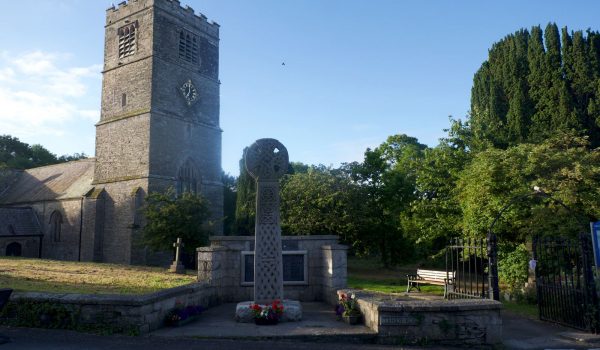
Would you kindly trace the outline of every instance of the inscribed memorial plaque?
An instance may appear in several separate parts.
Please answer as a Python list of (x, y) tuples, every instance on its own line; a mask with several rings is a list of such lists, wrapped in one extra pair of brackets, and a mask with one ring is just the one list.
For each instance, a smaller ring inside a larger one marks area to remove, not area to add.
[[(307, 255), (306, 251), (298, 251), (288, 252), (284, 252), (282, 257), (283, 265), (283, 280), (284, 284), (290, 284), (307, 283), (307, 260), (306, 262)], [(253, 252), (244, 252), (242, 255), (242, 261), (243, 265), (242, 270), (242, 284), (250, 284), (254, 282), (254, 256)]]

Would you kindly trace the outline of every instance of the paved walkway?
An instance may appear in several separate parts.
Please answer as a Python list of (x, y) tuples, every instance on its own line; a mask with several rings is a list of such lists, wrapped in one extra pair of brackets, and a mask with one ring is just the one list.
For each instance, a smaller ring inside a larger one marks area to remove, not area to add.
[(502, 312), (504, 346), (509, 349), (600, 349), (600, 336), (583, 332), (551, 323), (527, 318), (505, 311)]
[[(299, 322), (287, 322), (274, 326), (259, 326), (249, 323), (237, 323), (232, 319), (235, 312), (235, 304), (225, 304), (207, 310), (197, 322), (179, 328), (164, 328), (150, 333), (151, 337), (212, 339), (257, 340), (292, 340), (308, 342), (356, 343), (372, 343), (375, 339), (375, 333), (365, 326), (351, 326), (336, 320), (332, 308), (328, 304), (316, 303), (303, 303), (303, 320)], [(507, 311), (503, 311), (503, 344), (506, 349), (600, 349), (600, 336), (589, 334), (558, 325), (516, 315)]]
[(232, 303), (220, 305), (207, 310), (198, 321), (181, 327), (160, 329), (151, 333), (150, 336), (169, 337), (186, 337), (232, 339), (283, 339), (308, 341), (313, 340), (317, 341), (346, 342), (367, 342), (375, 338), (376, 333), (363, 325), (351, 326), (341, 321), (337, 321), (332, 307), (328, 304), (316, 302), (303, 302), (303, 320), (298, 322), (283, 322), (275, 326), (258, 326), (252, 323), (239, 323), (234, 320), (236, 304)]
[[(199, 320), (186, 326), (175, 328), (165, 328), (140, 337), (114, 336), (103, 336), (80, 333), (71, 331), (0, 327), (0, 333), (10, 338), (10, 343), (0, 344), (0, 350), (42, 349), (55, 350), (87, 349), (94, 350), (122, 349), (153, 350), (172, 348), (237, 350), (241, 348), (246, 350), (271, 349), (302, 350), (326, 348), (330, 350), (354, 350), (423, 349), (419, 347), (395, 347), (368, 343), (374, 340), (375, 334), (365, 326), (350, 326), (336, 320), (332, 307), (323, 303), (304, 303), (303, 321), (282, 323), (276, 326), (257, 326), (253, 324), (236, 323), (233, 319), (235, 304), (225, 304), (207, 310)], [(525, 318), (503, 310), (503, 349), (600, 349), (600, 336), (585, 333), (551, 323)], [(426, 348), (429, 350), (451, 348), (440, 346)]]

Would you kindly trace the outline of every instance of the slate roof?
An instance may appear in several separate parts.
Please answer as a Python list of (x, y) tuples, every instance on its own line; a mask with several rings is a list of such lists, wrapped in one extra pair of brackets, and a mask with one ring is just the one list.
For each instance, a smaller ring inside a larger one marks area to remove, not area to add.
[(0, 207), (0, 237), (7, 236), (36, 235), (42, 234), (40, 224), (33, 209), (29, 207), (14, 208), (6, 207)]
[(72, 198), (78, 198), (84, 195), (93, 188), (92, 183), (94, 172), (95, 158), (86, 159), (24, 170), (5, 192), (0, 195), (0, 204), (6, 204), (31, 203), (41, 201), (56, 200)]

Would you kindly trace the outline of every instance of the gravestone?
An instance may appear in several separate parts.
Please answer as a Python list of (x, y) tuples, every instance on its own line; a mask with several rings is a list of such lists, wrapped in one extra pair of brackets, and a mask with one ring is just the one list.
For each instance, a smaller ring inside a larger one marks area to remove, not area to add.
[(180, 258), (180, 249), (184, 247), (184, 245), (181, 238), (177, 238), (177, 241), (173, 245), (176, 249), (175, 259), (170, 267), (170, 272), (171, 272), (179, 274), (185, 274), (185, 266), (181, 263)]
[[(256, 181), (256, 202), (254, 272), (254, 303), (262, 305), (269, 305), (275, 300), (283, 301), (284, 311), (283, 320), (301, 320), (301, 311), (300, 302), (284, 300), (283, 289), (283, 270), (281, 233), (279, 209), (279, 179), (287, 172), (289, 160), (287, 150), (278, 140), (265, 138), (258, 140), (247, 149), (245, 156), (245, 165), (248, 172)], [(244, 322), (250, 322), (249, 306), (253, 302), (241, 302), (236, 309), (236, 320)]]

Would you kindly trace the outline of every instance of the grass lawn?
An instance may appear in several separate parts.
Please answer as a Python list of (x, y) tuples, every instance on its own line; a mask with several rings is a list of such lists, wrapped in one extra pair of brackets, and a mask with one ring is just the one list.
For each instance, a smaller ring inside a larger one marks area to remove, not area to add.
[(143, 294), (196, 282), (195, 271), (190, 271), (185, 275), (181, 275), (169, 273), (164, 268), (81, 262), (73, 262), (39, 259), (32, 259), (9, 257), (0, 257), (0, 286), (18, 291), (52, 292), (59, 293), (108, 294)]
[[(348, 287), (351, 288), (390, 293), (402, 293), (406, 292), (407, 283), (406, 274), (416, 274), (417, 266), (408, 265), (387, 269), (382, 267), (378, 260), (374, 259), (369, 259), (350, 257), (348, 259)], [(432, 294), (443, 295), (443, 286), (429, 285), (422, 285), (421, 292)]]
[[(367, 290), (388, 293), (405, 293), (407, 284), (406, 275), (415, 273), (418, 267), (409, 265), (397, 267), (390, 269), (384, 269), (376, 259), (361, 259), (353, 257), (348, 257), (348, 287), (350, 288)], [(510, 301), (503, 301), (503, 305), (504, 309), (512, 313), (531, 319), (538, 319), (538, 306), (534, 304), (518, 303)], [(423, 293), (439, 295), (443, 295), (443, 286), (423, 285), (421, 289)]]

